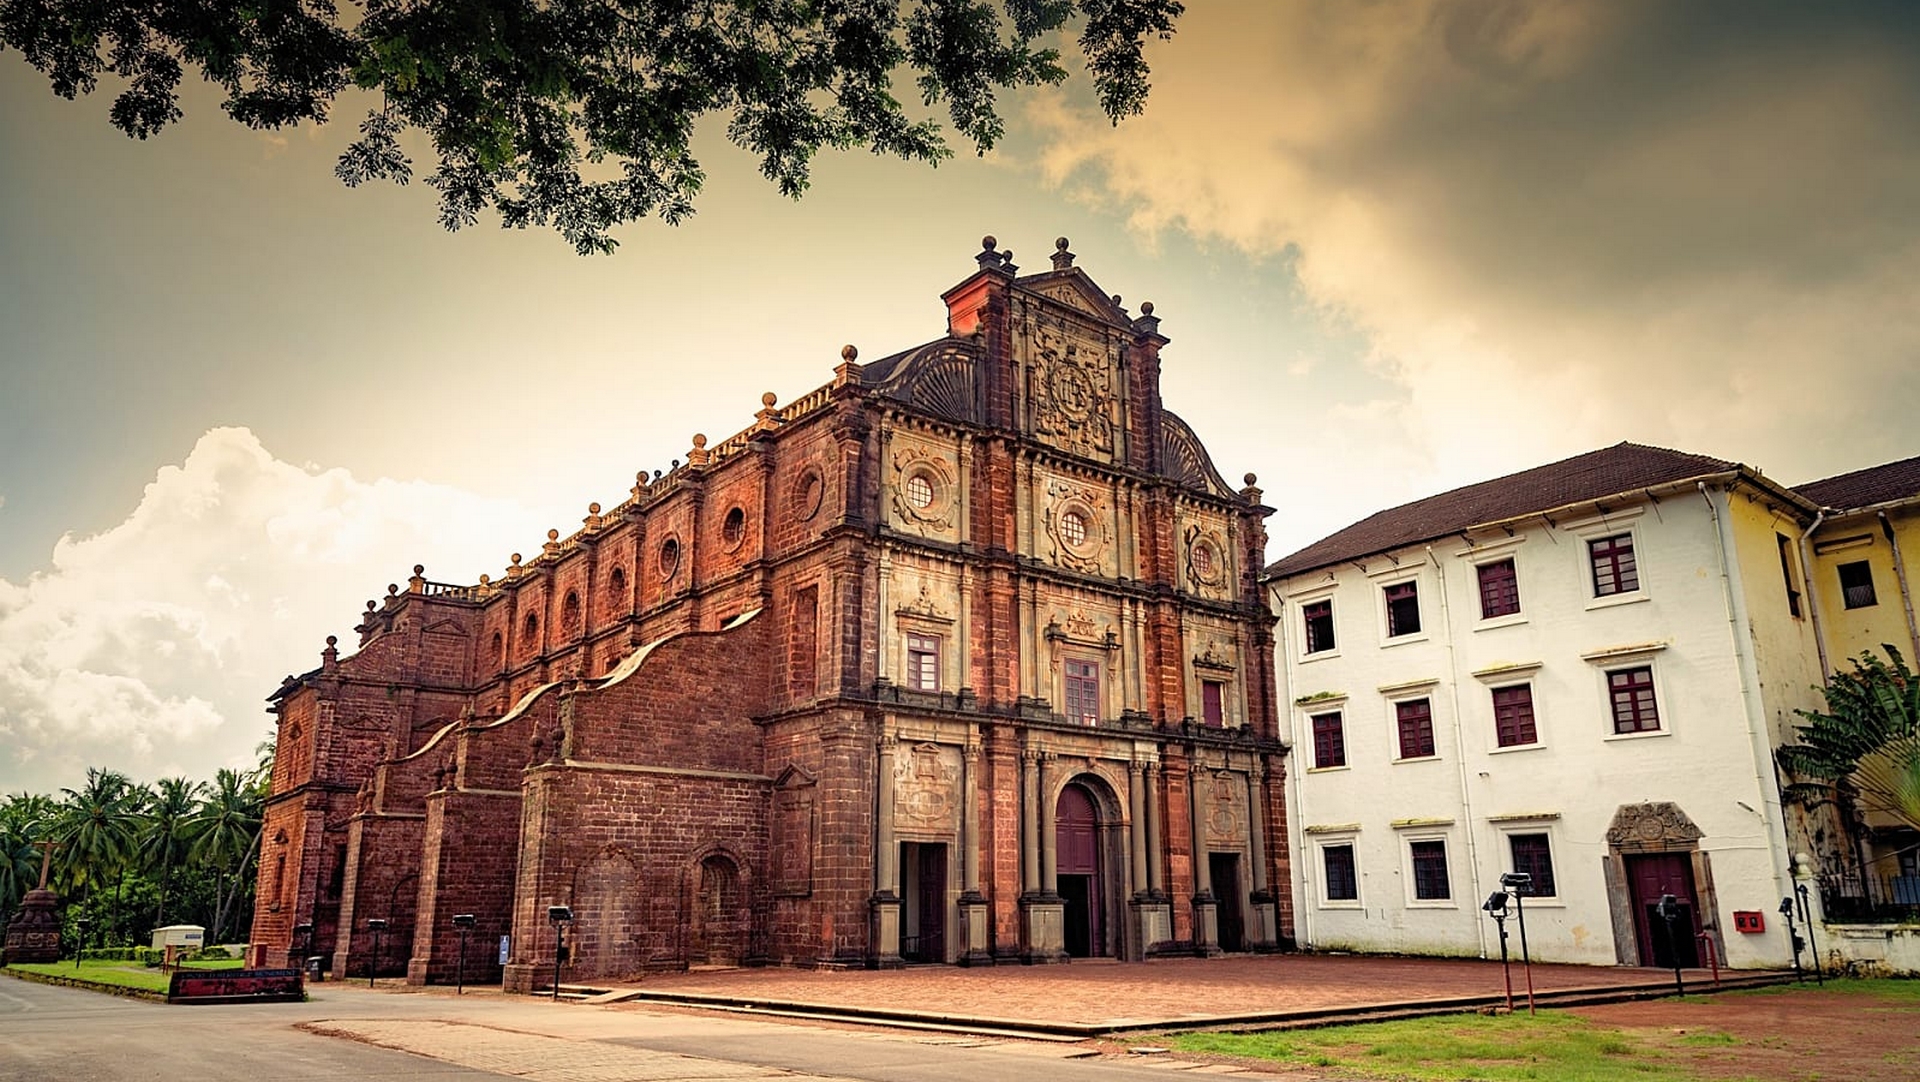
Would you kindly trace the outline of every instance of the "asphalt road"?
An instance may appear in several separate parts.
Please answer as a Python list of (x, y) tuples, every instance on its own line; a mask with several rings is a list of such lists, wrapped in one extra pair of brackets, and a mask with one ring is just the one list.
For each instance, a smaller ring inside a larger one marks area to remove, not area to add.
[[(1168, 1071), (1120, 1058), (1074, 1059), (1072, 1048), (1030, 1042), (866, 1029), (833, 1029), (703, 1013), (565, 1004), (494, 994), (463, 996), (368, 991), (363, 985), (314, 985), (307, 1003), (233, 1006), (170, 1006), (0, 977), (0, 1082), (166, 1082), (298, 1082), (349, 1079), (481, 1080), (514, 1077), (536, 1082), (765, 1082), (783, 1078), (903, 1082), (951, 1082), (956, 1078), (1016, 1082), (1165, 1082)], [(300, 1028), (304, 1023), (338, 1035), (325, 1036)]]

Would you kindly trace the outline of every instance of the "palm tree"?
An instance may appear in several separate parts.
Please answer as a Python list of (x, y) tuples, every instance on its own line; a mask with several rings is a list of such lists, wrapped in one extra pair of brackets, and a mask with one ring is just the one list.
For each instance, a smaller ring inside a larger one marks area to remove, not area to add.
[(123, 869), (133, 851), (139, 823), (137, 791), (125, 774), (89, 767), (84, 785), (78, 790), (63, 788), (64, 798), (54, 830), (54, 838), (60, 843), (65, 877), (70, 884), (90, 891)]
[(21, 792), (10, 796), (0, 806), (0, 921), (10, 917), (26, 892), (37, 887), (41, 855), (36, 843), (49, 832), (56, 810), (54, 802), (44, 795)]
[(1779, 748), (1778, 761), (1796, 781), (1785, 789), (1787, 798), (1808, 804), (1826, 802), (1856, 805), (1848, 810), (1891, 816), (1920, 831), (1920, 681), (1894, 646), (1883, 645), (1888, 661), (1867, 652), (1852, 661), (1852, 671), (1835, 673), (1823, 690), (1827, 711), (1797, 711), (1809, 724), (1795, 727), (1799, 743)]
[(159, 872), (159, 897), (153, 917), (154, 927), (163, 925), (173, 869), (187, 857), (191, 832), (190, 821), (205, 790), (204, 784), (182, 777), (162, 778), (157, 784), (142, 821), (138, 844), (142, 867), (149, 871), (157, 867)]
[(213, 867), (219, 874), (216, 889), (216, 910), (211, 942), (220, 941), (249, 869), (258, 852), (264, 807), (264, 794), (256, 778), (229, 768), (220, 768), (211, 786), (206, 790), (191, 821), (192, 840), (190, 854), (194, 860)]

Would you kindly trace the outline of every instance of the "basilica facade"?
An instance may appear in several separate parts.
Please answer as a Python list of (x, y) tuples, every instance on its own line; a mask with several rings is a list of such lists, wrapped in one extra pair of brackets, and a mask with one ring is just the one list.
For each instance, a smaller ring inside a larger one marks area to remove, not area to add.
[(1025, 275), (986, 237), (974, 273), (945, 293), (948, 323), (940, 339), (863, 365), (849, 346), (829, 382), (781, 407), (770, 393), (748, 428), (715, 444), (700, 435), (671, 471), (640, 475), (627, 498), (477, 584), (436, 584), (421, 569), (368, 607), (349, 655), (330, 639), (319, 666), (277, 690), (278, 741), (252, 939), (258, 964), (322, 955), (336, 976), (405, 972), (413, 982), (452, 981), (463, 932), (452, 916), (473, 915), (465, 975), (526, 991), (551, 981), (558, 934), (568, 946), (562, 981), (604, 979), (699, 964), (889, 966), (911, 962), (980, 965), (1281, 949), (1293, 942), (1284, 779), (1273, 679), (1273, 622), (1260, 588), (1267, 508), (1251, 474), (1238, 490), (1222, 480), (1195, 434), (1161, 403), (1161, 325), (1149, 303), (1133, 316), (1078, 267), (1063, 238), (1047, 271)]

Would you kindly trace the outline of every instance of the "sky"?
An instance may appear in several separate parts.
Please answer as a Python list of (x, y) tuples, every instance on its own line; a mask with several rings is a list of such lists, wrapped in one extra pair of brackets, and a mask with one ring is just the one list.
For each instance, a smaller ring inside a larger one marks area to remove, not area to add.
[(1920, 8), (1892, 4), (1447, 0), (1245, 2), (1195, 0), (1172, 41), (1152, 46), (1149, 111), (1116, 127), (1097, 115), (1085, 82), (1002, 97), (1009, 135), (990, 155), (961, 153), (935, 170), (856, 153), (822, 155), (805, 198), (783, 199), (709, 122), (696, 149), (710, 178), (690, 221), (625, 226), (617, 255), (582, 258), (550, 231), (441, 230), (427, 186), (342, 188), (331, 169), (360, 117), (346, 108), (328, 126), (262, 134), (236, 126), (197, 88), (180, 123), (141, 143), (108, 126), (111, 91), (66, 103), (15, 53), (0, 54), (0, 789), (56, 792), (101, 765), (147, 780), (250, 763), (272, 724), (262, 701), (284, 675), (313, 668), (329, 633), (349, 643), (362, 606), (421, 563), (434, 581), (470, 582), (624, 496), (637, 470), (667, 469), (699, 431), (717, 441), (749, 425), (765, 390), (787, 401), (828, 381), (845, 343), (872, 360), (944, 333), (940, 293), (969, 274), (983, 233), (1037, 271), (1063, 235), (1096, 282), (1162, 318), (1164, 401), (1198, 432), (1226, 477), (1256, 472), (1274, 513), (1267, 557), (1277, 559), (1378, 509), (1627, 439), (1742, 461), (1789, 485), (1920, 453), (1911, 420), (1920, 395)]

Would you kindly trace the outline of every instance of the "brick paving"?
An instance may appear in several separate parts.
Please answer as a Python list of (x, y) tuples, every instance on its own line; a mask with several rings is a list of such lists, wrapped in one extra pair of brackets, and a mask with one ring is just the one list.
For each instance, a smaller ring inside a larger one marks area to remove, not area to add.
[[(1475, 960), (1298, 955), (1269, 955), (1210, 959), (1162, 959), (1139, 965), (1083, 960), (1059, 966), (919, 967), (887, 971), (736, 969), (651, 976), (631, 986), (646, 991), (747, 998), (764, 1003), (800, 1004), (852, 1011), (881, 1008), (957, 1018), (1105, 1025), (1192, 1021), (1221, 1015), (1327, 1010), (1501, 994), (1503, 985), (1500, 963)], [(1670, 970), (1537, 964), (1532, 967), (1534, 986), (1539, 991), (1615, 987), (1671, 981)], [(1707, 984), (1705, 971), (1687, 971), (1688, 985)], [(1524, 994), (1523, 968), (1513, 965), (1516, 995)]]
[(312, 1023), (303, 1028), (320, 1035), (342, 1037), (476, 1069), (537, 1082), (754, 1082), (795, 1077), (790, 1072), (757, 1065), (703, 1058), (608, 1043), (438, 1020), (351, 1019)]

